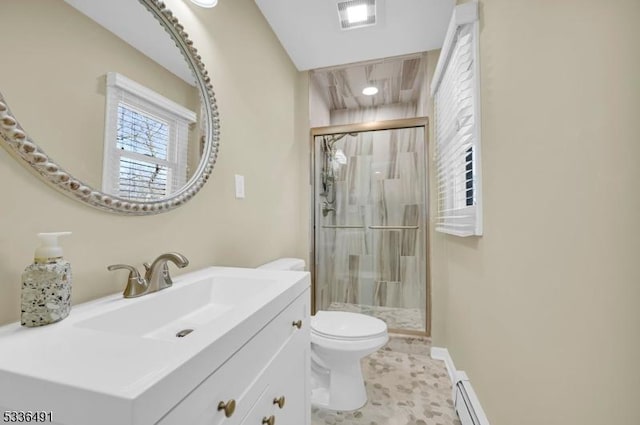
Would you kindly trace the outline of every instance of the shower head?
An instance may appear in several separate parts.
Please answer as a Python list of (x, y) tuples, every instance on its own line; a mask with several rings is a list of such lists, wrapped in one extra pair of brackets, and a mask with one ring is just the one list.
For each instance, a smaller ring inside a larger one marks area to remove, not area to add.
[(323, 136), (323, 140), (327, 145), (331, 145), (327, 147), (332, 147), (335, 143), (343, 138), (348, 135), (352, 137), (357, 137), (358, 133), (356, 132), (351, 132), (349, 133), (345, 133)]

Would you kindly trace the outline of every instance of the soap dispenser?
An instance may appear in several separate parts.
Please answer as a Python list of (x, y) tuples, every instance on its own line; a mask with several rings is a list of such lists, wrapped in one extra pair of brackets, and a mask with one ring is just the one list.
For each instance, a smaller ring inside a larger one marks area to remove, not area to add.
[(34, 263), (28, 266), (22, 275), (21, 314), (21, 325), (29, 327), (37, 327), (57, 322), (67, 317), (71, 307), (70, 303), (72, 279), (70, 263), (63, 259), (63, 251), (57, 242), (60, 236), (70, 235), (72, 232), (58, 232), (56, 233), (41, 233), (37, 235), (41, 241), (41, 245), (35, 250)]

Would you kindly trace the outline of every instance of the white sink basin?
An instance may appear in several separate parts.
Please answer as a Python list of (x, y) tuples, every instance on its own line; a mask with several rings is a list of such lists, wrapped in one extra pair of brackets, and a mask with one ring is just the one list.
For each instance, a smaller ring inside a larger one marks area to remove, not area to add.
[(76, 326), (99, 331), (166, 340), (176, 340), (178, 332), (186, 330), (192, 331), (185, 336), (193, 335), (203, 325), (209, 324), (238, 305), (259, 297), (277, 284), (277, 280), (245, 277), (222, 276), (206, 277), (184, 286), (178, 283), (172, 288), (143, 296), (137, 302), (78, 322)]
[[(309, 273), (250, 269), (211, 267), (175, 277), (173, 286), (158, 292), (127, 300), (117, 294), (73, 307), (68, 318), (55, 324), (36, 328), (25, 328), (16, 323), (0, 327), (0, 411), (54, 411), (54, 423), (77, 425), (153, 425), (237, 351), (271, 319), (308, 289), (310, 282)], [(178, 331), (192, 329), (185, 337), (176, 337)], [(73, 282), (81, 286), (87, 282)]]

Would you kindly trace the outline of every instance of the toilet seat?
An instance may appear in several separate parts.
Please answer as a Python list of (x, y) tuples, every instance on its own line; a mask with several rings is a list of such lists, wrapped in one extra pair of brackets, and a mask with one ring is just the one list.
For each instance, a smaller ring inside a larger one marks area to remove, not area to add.
[(344, 312), (340, 311), (318, 311), (316, 315), (311, 318), (311, 328), (312, 340), (314, 335), (320, 339), (325, 339), (343, 341), (359, 341), (375, 339), (387, 335), (387, 326), (385, 322), (376, 318), (357, 313)]

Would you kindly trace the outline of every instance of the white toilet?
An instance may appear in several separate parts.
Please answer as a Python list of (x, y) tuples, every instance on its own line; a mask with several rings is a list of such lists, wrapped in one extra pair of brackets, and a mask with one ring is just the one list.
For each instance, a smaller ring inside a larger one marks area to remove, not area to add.
[[(312, 390), (311, 401), (313, 405), (328, 409), (346, 411), (358, 409), (366, 403), (367, 399), (360, 363), (361, 359), (377, 350), (388, 342), (387, 325), (383, 321), (363, 314), (335, 311), (319, 311), (311, 319), (311, 381)], [(282, 270), (303, 271), (305, 267), (304, 260), (289, 258), (282, 258), (258, 267), (267, 269)]]

